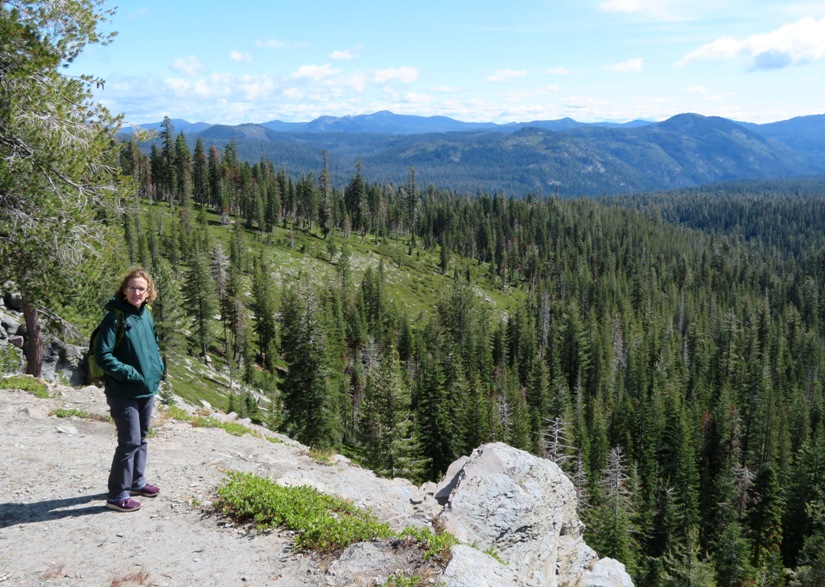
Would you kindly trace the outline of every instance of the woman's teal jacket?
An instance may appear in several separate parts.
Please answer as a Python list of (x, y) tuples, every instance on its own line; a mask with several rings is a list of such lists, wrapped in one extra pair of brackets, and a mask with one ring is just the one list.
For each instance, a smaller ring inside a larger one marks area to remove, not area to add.
[[(120, 301), (112, 297), (104, 307), (109, 311), (102, 320), (94, 351), (95, 359), (106, 374), (105, 381), (105, 394), (126, 399), (135, 399), (149, 397), (156, 394), (164, 371), (164, 365), (160, 353), (154, 321), (149, 307), (145, 304), (139, 309), (126, 301)], [(124, 322), (122, 328), (119, 323), (122, 318)], [(120, 331), (123, 336), (118, 340)]]

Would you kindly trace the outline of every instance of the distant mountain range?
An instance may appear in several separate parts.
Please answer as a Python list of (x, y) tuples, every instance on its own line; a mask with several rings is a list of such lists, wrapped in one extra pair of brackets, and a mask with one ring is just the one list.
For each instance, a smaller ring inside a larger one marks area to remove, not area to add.
[[(253, 163), (265, 157), (293, 175), (319, 172), (326, 151), (334, 182), (344, 186), (354, 174), (356, 160), (361, 160), (366, 180), (404, 184), (410, 167), (414, 167), (419, 185), (433, 184), (460, 192), (497, 191), (510, 195), (551, 194), (566, 197), (605, 195), (698, 186), (726, 180), (779, 178), (825, 174), (825, 115), (813, 115), (762, 125), (694, 114), (680, 114), (662, 122), (636, 121), (625, 123), (581, 123), (569, 118), (504, 124), (463, 122), (442, 116), (426, 117), (394, 114), (384, 111), (368, 115), (318, 118), (305, 124), (276, 121), (230, 126), (171, 119), (176, 133), (182, 132), (192, 147), (199, 137), (207, 148), (214, 146), (221, 150), (234, 139), (241, 157)], [(162, 123), (140, 125), (148, 130), (158, 130)]]

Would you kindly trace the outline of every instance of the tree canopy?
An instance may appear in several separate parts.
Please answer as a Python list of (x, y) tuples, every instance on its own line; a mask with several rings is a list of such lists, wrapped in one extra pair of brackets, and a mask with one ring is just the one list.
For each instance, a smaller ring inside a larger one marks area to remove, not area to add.
[(114, 134), (121, 121), (92, 99), (92, 88), (104, 82), (90, 76), (68, 76), (60, 70), (74, 60), (87, 44), (106, 44), (113, 38), (98, 29), (111, 13), (101, 9), (102, 0), (66, 0), (46, 1), (20, 0), (2, 3), (0, 14), (0, 241), (0, 279), (15, 281), (20, 288), (29, 335), (29, 372), (38, 376), (43, 362), (40, 348), (38, 308), (47, 301), (59, 303), (60, 294), (77, 287), (78, 271), (89, 256), (95, 256), (110, 236), (110, 225), (100, 221), (104, 210), (111, 205), (118, 188), (117, 149)]

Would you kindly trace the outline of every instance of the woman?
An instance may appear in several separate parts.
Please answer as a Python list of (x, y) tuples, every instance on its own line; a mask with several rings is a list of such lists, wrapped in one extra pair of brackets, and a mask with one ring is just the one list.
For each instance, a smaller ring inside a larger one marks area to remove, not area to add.
[(108, 482), (107, 507), (120, 512), (137, 511), (142, 505), (130, 497), (136, 495), (153, 498), (159, 494), (159, 488), (147, 482), (144, 475), (147, 456), (147, 437), (153, 409), (154, 401), (164, 369), (150, 307), (157, 295), (153, 281), (147, 272), (141, 268), (134, 268), (124, 276), (118, 289), (104, 307), (109, 311), (102, 321), (94, 351), (95, 359), (105, 373), (105, 392), (111, 415), (117, 428), (118, 445), (114, 455)]

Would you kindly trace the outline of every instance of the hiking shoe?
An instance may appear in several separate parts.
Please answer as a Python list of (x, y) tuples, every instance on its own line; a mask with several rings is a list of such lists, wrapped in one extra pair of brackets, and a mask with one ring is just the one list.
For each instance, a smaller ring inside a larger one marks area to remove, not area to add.
[(131, 495), (137, 495), (145, 497), (152, 498), (157, 497), (160, 491), (159, 487), (146, 483), (142, 488), (138, 489), (131, 489), (130, 492)]
[(122, 512), (130, 512), (139, 510), (142, 504), (130, 498), (125, 498), (125, 499), (114, 501), (107, 501), (106, 506), (107, 508)]

